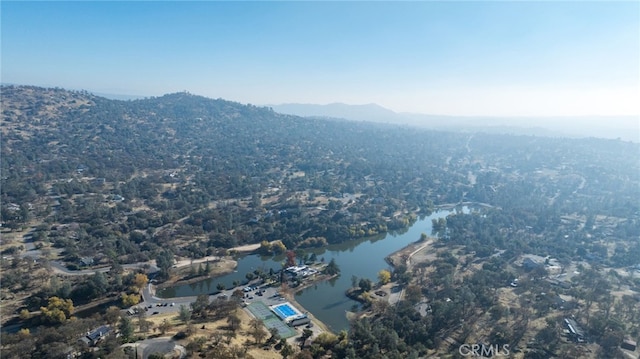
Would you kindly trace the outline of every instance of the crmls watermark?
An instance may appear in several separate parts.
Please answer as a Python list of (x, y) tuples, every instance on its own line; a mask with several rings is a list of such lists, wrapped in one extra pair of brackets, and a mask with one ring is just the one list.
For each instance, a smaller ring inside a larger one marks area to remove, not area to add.
[(464, 357), (490, 357), (509, 356), (510, 352), (509, 348), (509, 344), (500, 345), (472, 344), (462, 344), (458, 350), (460, 355)]

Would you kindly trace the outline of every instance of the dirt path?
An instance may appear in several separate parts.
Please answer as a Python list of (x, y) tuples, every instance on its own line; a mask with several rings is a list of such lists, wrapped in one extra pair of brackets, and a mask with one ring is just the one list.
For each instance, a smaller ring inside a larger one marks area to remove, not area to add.
[(255, 243), (257, 244), (251, 244), (235, 247), (230, 249), (230, 251), (243, 252), (251, 252), (256, 250), (261, 247), (259, 243)]
[[(178, 285), (195, 283), (209, 278), (213, 278), (225, 275), (234, 271), (237, 266), (237, 262), (229, 257), (215, 257), (216, 259), (212, 261), (213, 256), (192, 261), (189, 259), (182, 260), (173, 266), (172, 274), (169, 279), (158, 285), (158, 288), (165, 288)], [(192, 264), (190, 263), (196, 264), (193, 269), (193, 271), (199, 270), (198, 265), (202, 268), (202, 263), (207, 261), (209, 259), (209, 268), (210, 272), (206, 275), (192, 276), (192, 272), (189, 268)]]
[(434, 243), (434, 240), (430, 238), (430, 239), (425, 242), (425, 243), (409, 254), (407, 259), (406, 262), (407, 269), (410, 269), (411, 264), (411, 260), (413, 256), (417, 254), (417, 253), (430, 246)]
[[(210, 256), (197, 259), (183, 259), (179, 260), (174, 264), (174, 268), (178, 268), (187, 266), (193, 264), (204, 263), (208, 261), (218, 261), (223, 257), (217, 256)], [(229, 251), (242, 252), (251, 252), (256, 250), (260, 248), (260, 244), (250, 244), (241, 246), (234, 247), (229, 249)]]
[[(414, 256), (434, 244), (436, 240), (433, 238), (428, 238), (427, 240), (419, 242), (412, 243), (388, 256), (386, 261), (393, 266), (401, 263), (405, 264), (407, 271), (411, 271), (412, 265), (411, 261)], [(398, 303), (404, 298), (405, 290), (404, 286), (398, 295), (391, 293), (388, 299), (390, 303), (395, 302), (396, 305)], [(417, 256), (418, 257), (418, 262), (423, 261), (427, 256), (422, 254)]]
[(214, 262), (214, 261), (218, 261), (222, 258), (219, 256), (207, 256), (209, 257), (205, 257), (197, 259), (184, 259), (176, 261), (176, 262), (173, 267), (176, 268), (185, 267), (194, 264), (204, 263), (209, 261)]
[(412, 243), (388, 256), (387, 262), (391, 262), (392, 265), (397, 265), (403, 263), (407, 266), (407, 269), (409, 269), (411, 262), (412, 257), (421, 251), (430, 246), (434, 244), (435, 239), (429, 238), (425, 241)]

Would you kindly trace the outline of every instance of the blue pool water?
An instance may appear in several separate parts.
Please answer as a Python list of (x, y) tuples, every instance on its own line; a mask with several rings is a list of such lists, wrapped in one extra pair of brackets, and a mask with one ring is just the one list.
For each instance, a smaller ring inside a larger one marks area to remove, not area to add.
[(298, 314), (297, 311), (292, 308), (289, 304), (285, 303), (273, 308), (274, 312), (283, 319), (293, 316)]

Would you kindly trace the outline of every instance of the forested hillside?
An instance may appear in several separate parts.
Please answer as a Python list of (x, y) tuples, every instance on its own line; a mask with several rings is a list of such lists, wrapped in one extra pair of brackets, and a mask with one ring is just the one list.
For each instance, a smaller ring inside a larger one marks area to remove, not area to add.
[[(129, 266), (124, 276), (123, 265), (156, 261), (159, 281), (169, 278), (175, 257), (194, 259), (221, 253), (237, 245), (282, 241), (279, 250), (320, 247), (402, 229), (435, 209), (472, 202), (479, 209), (468, 213), (457, 212), (434, 223), (435, 249), (411, 270), (397, 264), (388, 279), (406, 289), (406, 296), (395, 309), (371, 300), (371, 284), (354, 289), (372, 312), (353, 323), (351, 332), (317, 338), (310, 350), (314, 357), (372, 357), (378, 352), (396, 358), (447, 351), (445, 339), (453, 343), (471, 338), (474, 325), (493, 328), (485, 337), (500, 343), (519, 344), (538, 334), (551, 341), (561, 329), (560, 322), (567, 311), (552, 313), (546, 333), (530, 323), (544, 320), (551, 308), (539, 292), (570, 295), (581, 303), (573, 312), (604, 352), (619, 345), (625, 331), (639, 337), (633, 296), (640, 288), (634, 269), (640, 269), (640, 145), (619, 140), (575, 139), (440, 132), (362, 122), (312, 119), (280, 114), (270, 109), (182, 93), (129, 101), (109, 100), (86, 92), (23, 86), (2, 86), (1, 149), (2, 283), (3, 317), (44, 329), (30, 339), (39, 348), (32, 357), (48, 357), (49, 342), (72, 343), (87, 329), (64, 318), (56, 323), (46, 317), (48, 305), (96, 301), (120, 293), (123, 307), (147, 282), (136, 278), (138, 267)], [(525, 272), (519, 261), (530, 254), (557, 261), (563, 272), (584, 273), (562, 283), (542, 269)], [(62, 281), (48, 269), (54, 261), (71, 269), (113, 266), (116, 270)], [(58, 325), (72, 333), (63, 338), (45, 339), (50, 327)], [(13, 336), (6, 346), (19, 358), (21, 337)], [(470, 318), (478, 319), (462, 330), (459, 323)], [(620, 292), (617, 298), (607, 291), (615, 284)], [(25, 253), (36, 253), (38, 261), (27, 260)], [(429, 315), (419, 306), (429, 301)], [(610, 314), (608, 302), (620, 305)], [(540, 352), (554, 353), (546, 343)], [(511, 282), (518, 274), (527, 280)]]
[[(449, 134), (425, 133), (415, 137), (410, 130), (394, 130), (344, 122), (326, 122), (276, 114), (268, 109), (209, 99), (183, 93), (130, 102), (112, 101), (90, 95), (55, 89), (9, 87), (3, 89), (3, 219), (9, 227), (18, 228), (32, 218), (46, 218), (51, 223), (81, 223), (80, 230), (73, 246), (92, 248), (96, 238), (106, 239), (105, 251), (112, 240), (116, 256), (139, 256), (135, 260), (144, 259), (155, 245), (164, 246), (169, 239), (165, 230), (171, 227), (175, 237), (205, 236), (208, 241), (200, 242), (192, 250), (196, 256), (210, 246), (226, 247), (268, 239), (282, 239), (289, 248), (308, 237), (323, 237), (333, 242), (406, 225), (409, 212), (428, 211), (432, 203), (427, 189), (444, 182), (455, 184), (465, 179), (440, 169), (445, 160), (439, 146), (445, 147), (461, 139)], [(455, 185), (440, 193), (441, 200), (458, 201), (460, 192)], [(307, 196), (320, 197), (322, 210), (306, 208)], [(343, 194), (360, 194), (347, 204)], [(20, 211), (12, 211), (8, 204), (20, 205)], [(148, 251), (138, 247), (141, 242), (147, 243)]]
[(48, 226), (41, 227), (54, 246), (67, 247), (69, 258), (94, 248), (99, 240), (103, 254), (123, 262), (145, 260), (154, 256), (160, 247), (197, 257), (204, 255), (211, 246), (222, 247), (280, 239), (291, 249), (308, 238), (324, 238), (330, 244), (406, 226), (416, 214), (429, 212), (435, 204), (475, 201), (536, 212), (535, 225), (565, 213), (597, 211), (629, 218), (638, 212), (638, 146), (618, 141), (546, 139), (548, 138), (453, 134), (360, 123), (313, 120), (274, 113), (269, 109), (181, 93), (134, 101), (109, 100), (83, 92), (27, 87), (2, 87), (2, 219), (6, 227), (18, 229), (36, 218), (51, 224), (76, 224), (73, 234), (54, 235)]

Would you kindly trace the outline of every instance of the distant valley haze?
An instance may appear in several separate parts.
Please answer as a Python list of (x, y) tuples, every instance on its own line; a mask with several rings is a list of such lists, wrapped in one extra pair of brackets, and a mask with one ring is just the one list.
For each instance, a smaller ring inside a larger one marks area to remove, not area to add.
[(1, 5), (1, 80), (5, 83), (87, 90), (110, 98), (127, 99), (187, 91), (194, 94), (257, 105), (270, 104), (279, 111), (303, 115), (411, 125), (518, 131), (524, 127), (532, 133), (617, 138), (637, 141), (640, 110), (640, 3), (631, 1), (592, 2), (520, 1), (502, 2), (419, 1), (409, 2), (312, 1), (264, 2), (38, 2), (4, 1)]
[[(391, 125), (410, 126), (443, 131), (479, 132), (538, 136), (578, 138), (589, 137), (611, 139), (617, 139), (640, 143), (640, 116), (522, 116), (464, 116), (401, 112), (397, 112), (374, 103), (360, 104), (350, 104), (335, 102), (327, 104), (297, 103), (267, 104), (253, 104), (257, 106), (270, 107), (276, 112), (304, 117), (330, 118), (365, 122), (382, 123)], [(141, 99), (152, 96), (133, 95), (125, 93), (107, 93), (87, 90), (95, 95), (116, 100), (132, 100)], [(18, 85), (7, 83), (2, 85)]]
[[(327, 104), (295, 103), (271, 104), (253, 104), (259, 106), (270, 107), (276, 112), (304, 117), (315, 117), (390, 124), (388, 125), (411, 126), (435, 130), (471, 132), (487, 132), (492, 133), (577, 138), (589, 137), (611, 139), (617, 139), (640, 143), (640, 116), (634, 116), (510, 116), (463, 116), (419, 113), (397, 112), (374, 103), (362, 104), (348, 104), (336, 102)], [(124, 93), (107, 93), (87, 90), (95, 95), (115, 100), (132, 100), (141, 99), (152, 96), (133, 95)], [(5, 83), (2, 85), (17, 85), (19, 84)]]
[(546, 116), (542, 117), (526, 116), (462, 116), (396, 112), (373, 103), (360, 105), (350, 105), (342, 103), (333, 103), (324, 105), (287, 103), (278, 105), (267, 105), (277, 112), (307, 117), (318, 117), (339, 118), (357, 121), (377, 122), (398, 125), (408, 125), (439, 130), (462, 131), (478, 131), (558, 137), (590, 137), (616, 139), (627, 141), (640, 142), (640, 118), (636, 116)]

